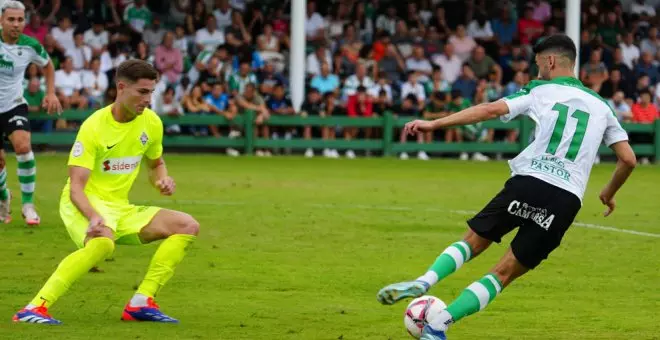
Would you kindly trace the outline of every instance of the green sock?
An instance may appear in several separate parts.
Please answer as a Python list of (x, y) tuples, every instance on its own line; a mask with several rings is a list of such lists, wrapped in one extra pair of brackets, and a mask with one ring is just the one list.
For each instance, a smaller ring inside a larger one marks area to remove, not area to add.
[(114, 241), (109, 238), (103, 237), (98, 237), (88, 241), (84, 248), (82, 248), (72, 253), (62, 260), (57, 268), (39, 292), (31, 302), (30, 305), (35, 306), (42, 306), (49, 307), (57, 301), (70, 287), (75, 282), (99, 262), (111, 255), (115, 247)]
[(31, 151), (25, 154), (15, 154), (18, 162), (18, 169), (17, 171), (21, 189), (22, 197), (22, 203), (33, 203), (33, 195), (35, 190), (36, 176), (36, 163), (33, 152)]
[(485, 308), (502, 290), (503, 286), (499, 279), (493, 274), (488, 274), (479, 280), (473, 283), (464, 290), (455, 301), (454, 301), (446, 308), (453, 320), (455, 322), (466, 316), (473, 314)]
[(417, 279), (419, 281), (423, 281), (432, 286), (462, 267), (462, 265), (470, 260), (472, 256), (472, 250), (469, 244), (464, 241), (460, 241), (454, 243), (444, 250), (436, 259), (427, 272), (427, 273)]
[(6, 182), (7, 176), (6, 167), (0, 171), (0, 200), (7, 200), (9, 196), (9, 193), (6, 186)]
[(147, 297), (154, 297), (173, 275), (175, 268), (183, 259), (190, 244), (196, 239), (196, 235), (180, 234), (176, 234), (169, 237), (163, 241), (155, 253), (152, 259), (147, 272), (143, 281), (138, 288), (136, 294), (141, 294)]

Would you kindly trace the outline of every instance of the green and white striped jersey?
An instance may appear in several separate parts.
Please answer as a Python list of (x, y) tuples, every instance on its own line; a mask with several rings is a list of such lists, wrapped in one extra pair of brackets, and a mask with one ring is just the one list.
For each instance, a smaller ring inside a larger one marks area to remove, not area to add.
[(508, 162), (513, 175), (529, 175), (571, 192), (582, 200), (591, 170), (602, 141), (608, 146), (618, 142), (628, 140), (627, 133), (623, 130), (610, 106), (595, 92), (587, 88), (578, 80), (572, 77), (559, 77), (550, 81), (534, 80), (517, 93), (504, 98), (510, 112), (500, 118), (504, 121), (508, 121), (520, 115), (528, 115), (536, 124), (533, 142), (515, 158)]
[(6, 113), (17, 106), (26, 103), (23, 97), (23, 82), (25, 71), (30, 63), (34, 63), (41, 67), (46, 66), (49, 62), (49, 56), (41, 44), (35, 39), (26, 35), (21, 35), (16, 44), (7, 44), (2, 40), (1, 29), (0, 31), (0, 114)]

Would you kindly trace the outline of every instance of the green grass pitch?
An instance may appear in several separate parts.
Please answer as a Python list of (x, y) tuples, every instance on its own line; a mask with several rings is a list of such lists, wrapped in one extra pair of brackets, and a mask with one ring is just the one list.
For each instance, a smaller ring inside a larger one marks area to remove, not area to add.
[[(144, 168), (131, 195), (136, 203), (159, 205), (193, 214), (203, 226), (199, 239), (157, 300), (165, 312), (181, 320), (179, 325), (123, 323), (119, 320), (123, 307), (142, 278), (157, 244), (141, 247), (119, 246), (112, 261), (100, 264), (104, 272), (87, 274), (49, 311), (65, 325), (53, 327), (10, 323), (12, 314), (28, 302), (64, 256), (75, 249), (58, 216), (59, 197), (66, 178), (65, 155), (38, 155), (37, 201), (43, 224), (31, 230), (22, 225), (19, 202), (14, 200), (14, 223), (0, 226), (0, 339), (409, 339), (402, 322), (406, 302), (391, 306), (378, 305), (375, 294), (384, 284), (418, 277), (447, 245), (459, 239), (466, 229), (465, 220), (498, 192), (509, 175), (506, 162), (479, 163), (450, 161), (404, 162), (393, 159), (336, 160), (289, 158), (229, 158), (218, 156), (165, 155), (171, 175), (178, 181), (178, 191), (173, 198), (160, 197), (147, 183)], [(597, 194), (610, 177), (613, 164), (595, 166), (578, 222), (637, 231), (643, 234), (572, 226), (560, 247), (541, 266), (509, 287), (484, 311), (461, 321), (448, 331), (449, 339), (659, 339), (660, 293), (658, 283), (660, 263), (660, 170), (653, 166), (640, 166), (617, 198), (619, 206), (612, 217), (604, 218)], [(433, 288), (430, 293), (449, 303), (461, 290), (488, 271), (504, 252), (512, 235)], [(18, 198), (15, 159), (8, 157), (9, 184)]]

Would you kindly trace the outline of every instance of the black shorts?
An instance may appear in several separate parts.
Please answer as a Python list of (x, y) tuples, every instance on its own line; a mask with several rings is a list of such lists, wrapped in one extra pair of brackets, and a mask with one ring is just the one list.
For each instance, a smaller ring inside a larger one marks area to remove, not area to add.
[(28, 118), (28, 107), (26, 104), (22, 104), (4, 113), (0, 113), (0, 149), (2, 149), (4, 145), (4, 140), (10, 136), (13, 132), (19, 130), (30, 131), (30, 122)]
[(563, 236), (573, 222), (581, 207), (581, 203), (577, 196), (570, 192), (531, 176), (514, 176), (507, 181), (503, 189), (488, 204), (482, 211), (468, 221), (469, 227), (478, 235), (489, 240), (499, 243), (502, 237), (517, 227), (521, 227), (510, 245), (516, 258), (521, 264), (530, 269), (534, 268), (544, 260), (553, 250), (559, 246)]

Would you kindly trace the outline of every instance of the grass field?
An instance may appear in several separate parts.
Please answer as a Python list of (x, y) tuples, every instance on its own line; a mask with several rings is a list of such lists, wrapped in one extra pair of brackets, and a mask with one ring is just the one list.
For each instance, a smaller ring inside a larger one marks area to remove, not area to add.
[[(418, 277), (447, 245), (459, 239), (465, 231), (465, 221), (471, 212), (479, 209), (500, 189), (509, 172), (505, 162), (481, 163), (448, 161), (404, 162), (392, 159), (337, 160), (288, 158), (260, 159), (170, 155), (167, 159), (171, 174), (178, 180), (178, 193), (171, 199), (158, 196), (141, 174), (131, 196), (135, 202), (183, 210), (195, 216), (203, 224), (200, 238), (157, 299), (164, 311), (182, 321), (179, 325), (120, 323), (121, 310), (142, 277), (156, 245), (117, 248), (113, 261), (100, 264), (105, 273), (89, 273), (50, 312), (65, 323), (60, 327), (11, 324), (11, 314), (28, 302), (64, 256), (75, 249), (57, 215), (60, 191), (65, 181), (66, 159), (63, 155), (38, 155), (37, 201), (43, 220), (41, 227), (31, 230), (22, 225), (18, 201), (14, 202), (14, 223), (0, 226), (0, 339), (408, 339), (402, 320), (406, 302), (389, 307), (378, 304), (374, 295), (384, 284)], [(561, 247), (539, 268), (513, 284), (484, 311), (455, 324), (448, 334), (451, 339), (659, 339), (660, 292), (658, 288), (660, 236), (660, 168), (649, 166), (639, 167), (618, 197), (619, 207), (612, 217), (604, 218), (597, 194), (614, 167), (610, 164), (595, 167), (578, 222), (643, 232), (639, 234), (574, 226), (569, 230)], [(466, 286), (483, 275), (505, 251), (509, 236), (501, 246), (495, 246), (432, 289), (430, 293), (450, 303)], [(9, 157), (9, 185), (17, 191), (14, 156)]]

